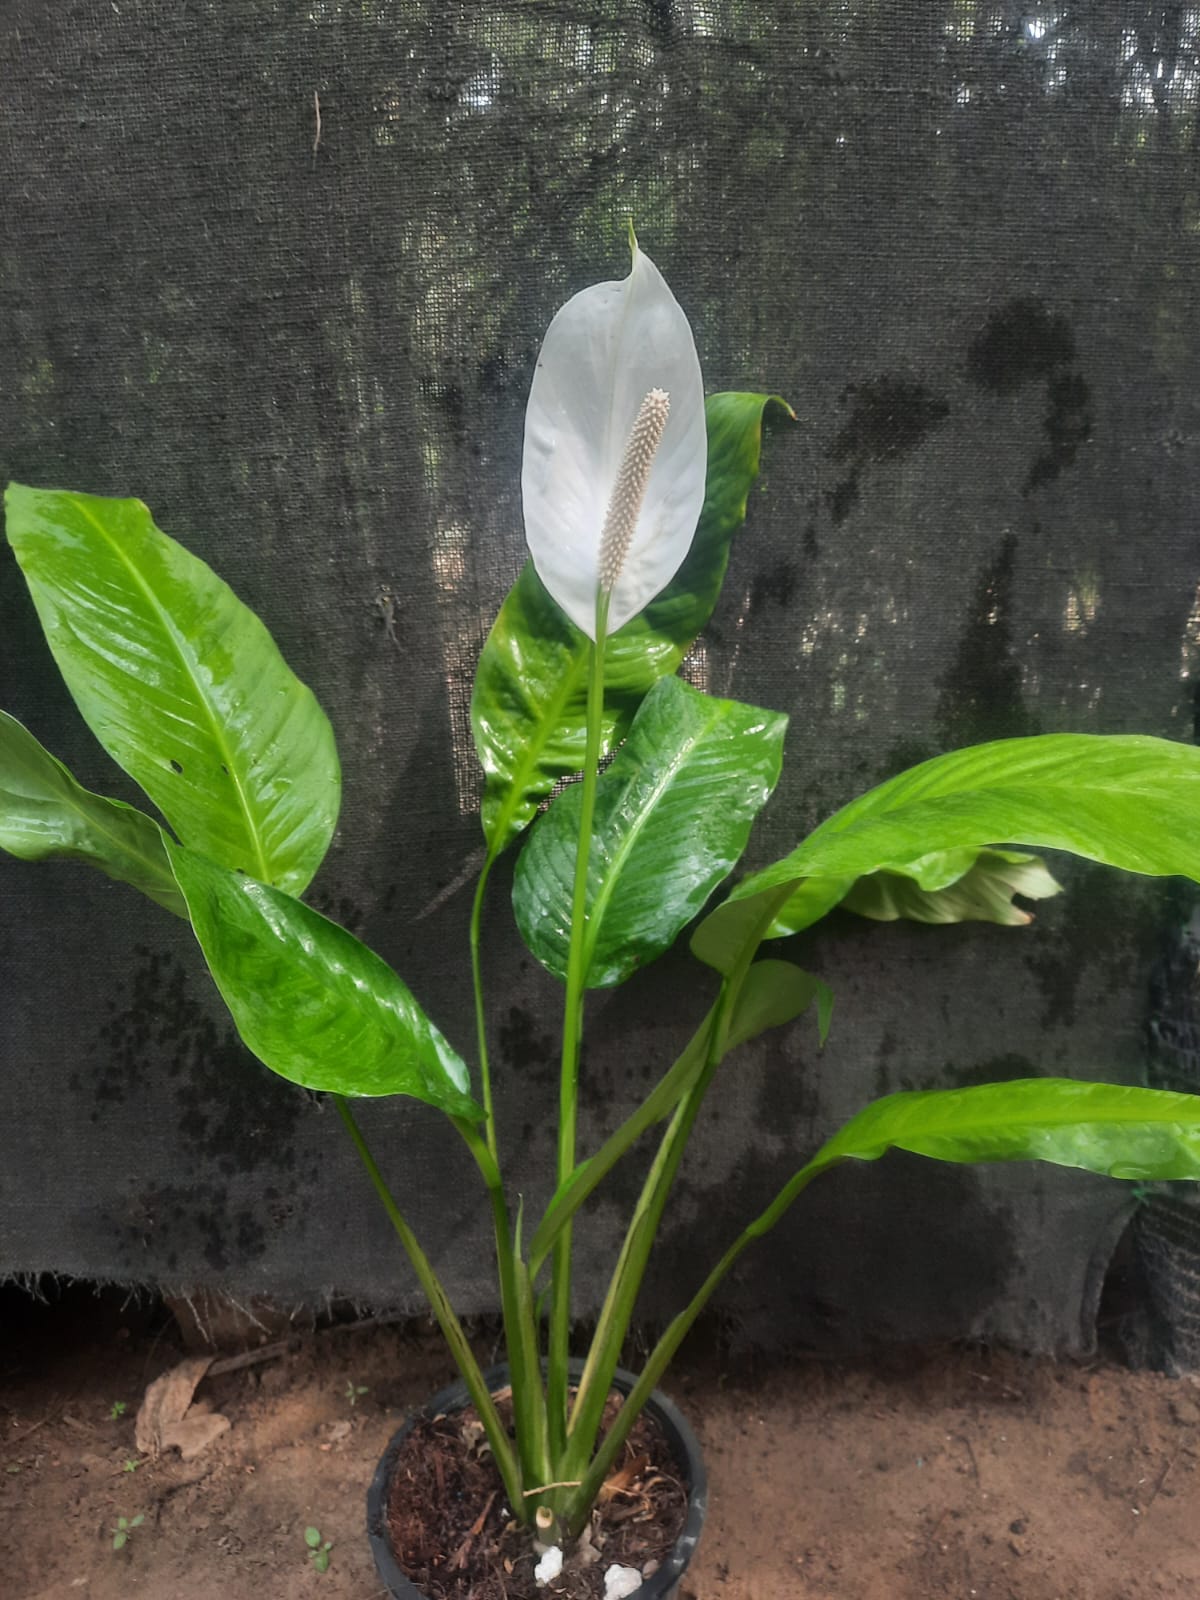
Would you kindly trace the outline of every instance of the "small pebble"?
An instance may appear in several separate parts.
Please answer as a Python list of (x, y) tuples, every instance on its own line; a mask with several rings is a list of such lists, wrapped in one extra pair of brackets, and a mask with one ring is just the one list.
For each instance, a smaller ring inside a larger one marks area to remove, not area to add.
[(604, 1600), (624, 1600), (635, 1593), (642, 1585), (642, 1573), (636, 1569), (613, 1564), (605, 1571), (605, 1581)]
[(551, 1546), (545, 1552), (535, 1567), (534, 1572), (535, 1581), (540, 1587), (548, 1584), (560, 1575), (563, 1565), (563, 1554), (561, 1548), (557, 1546)]

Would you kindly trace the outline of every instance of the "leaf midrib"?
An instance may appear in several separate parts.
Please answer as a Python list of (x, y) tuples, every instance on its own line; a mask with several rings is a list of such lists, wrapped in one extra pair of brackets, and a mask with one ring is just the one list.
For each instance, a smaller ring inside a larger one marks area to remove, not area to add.
[[(633, 825), (624, 836), (621, 844), (613, 856), (595, 900), (587, 915), (587, 933), (584, 946), (584, 971), (589, 975), (605, 913), (621, 873), (635, 844), (654, 819), (655, 806), (676, 775), (684, 760), (710, 731), (719, 718), (715, 709), (709, 711), (702, 726), (681, 745), (648, 792), (646, 801)], [(627, 791), (637, 781), (636, 772), (622, 788)]]
[[(150, 874), (174, 886), (173, 876), (168, 879), (157, 863), (137, 846), (128, 844), (109, 822), (110, 808), (118, 808), (156, 828), (158, 824), (137, 808), (88, 790), (76, 780), (63, 763), (51, 754), (18, 719), (0, 713), (0, 731), (7, 722), (17, 728), (36, 746), (50, 764), (52, 774), (59, 785), (57, 792), (48, 786), (43, 804), (52, 805), (57, 804), (79, 817), (92, 831), (110, 842), (119, 852), (145, 865)], [(38, 802), (36, 796), (18, 794), (5, 788), (0, 779), (0, 792), (12, 793), (15, 802)], [(35, 765), (22, 759), (18, 762), (32, 777), (35, 783), (42, 781)], [(90, 809), (84, 802), (98, 802), (98, 811)]]
[[(1048, 789), (1034, 790), (1025, 783), (1019, 785), (997, 785), (982, 789), (964, 789), (924, 795), (896, 807), (864, 813), (850, 819), (841, 827), (833, 827), (837, 815), (819, 826), (778, 868), (789, 867), (773, 878), (771, 867), (745, 881), (755, 886), (746, 891), (746, 885), (739, 885), (732, 898), (744, 898), (790, 880), (798, 883), (810, 879), (844, 877), (848, 873), (805, 866), (805, 859), (815, 848), (825, 843), (852, 841), (856, 833), (890, 824), (906, 825), (905, 812), (919, 812), (940, 801), (986, 797), (1023, 797), (1028, 803), (1042, 804)], [(1073, 854), (1089, 854), (1076, 845), (1057, 845), (1049, 840), (1029, 838), (1002, 840), (990, 832), (986, 837), (958, 842), (944, 849), (1000, 848), (1007, 842), (1040, 849), (1061, 848)], [(857, 870), (855, 876), (859, 877), (882, 871), (902, 871), (894, 857)], [(1131, 800), (1163, 802), (1158, 792), (1142, 793), (1121, 791), (1122, 797)], [(1050, 792), (1071, 791), (1074, 786), (1064, 783), (1047, 787)], [(923, 847), (922, 856), (931, 852)]]
[(498, 812), (489, 842), (488, 865), (494, 862), (507, 846), (513, 836), (508, 831), (516, 813), (523, 803), (527, 803), (532, 774), (540, 765), (541, 758), (553, 734), (558, 731), (558, 717), (565, 705), (577, 692), (586, 652), (574, 646), (568, 671), (562, 676), (558, 690), (546, 700), (538, 739), (525, 742), (522, 756), (513, 767), (505, 801)]
[[(1048, 794), (1075, 793), (1079, 785), (1068, 776), (1049, 781), (1035, 773), (1021, 773), (1019, 781), (1001, 781), (980, 786), (950, 787), (903, 795), (896, 804), (874, 808), (852, 802), (816, 828), (806, 844), (821, 836), (845, 837), (863, 825), (904, 818), (905, 813), (949, 801), (986, 799), (992, 797), (1020, 797), (1037, 804)], [(1134, 800), (1161, 802), (1161, 784), (1142, 790), (1123, 783), (1117, 789), (1119, 797)], [(839, 827), (835, 825), (845, 809), (855, 812)], [(1110, 793), (1112, 788), (1102, 790), (1097, 787), (1092, 792)]]
[[(899, 1128), (895, 1136), (868, 1144), (867, 1148), (885, 1148), (909, 1137), (924, 1138), (954, 1136), (966, 1139), (999, 1128), (1018, 1128), (1024, 1131), (1035, 1131), (1040, 1127), (1126, 1126), (1132, 1124), (1195, 1126), (1200, 1132), (1200, 1095), (1184, 1097), (1196, 1101), (1195, 1119), (1189, 1124), (1178, 1102), (1160, 1112), (1132, 1107), (1116, 1107), (1099, 1111), (1091, 1110), (1085, 1102), (1022, 1114), (1019, 1108), (1005, 1113), (1003, 1106), (974, 1117), (967, 1123), (956, 1119), (952, 1108), (943, 1107), (927, 1124)], [(1033, 1079), (1038, 1085), (1077, 1084), (1075, 1079)], [(1122, 1085), (1105, 1086), (1118, 1090)]]
[[(69, 794), (64, 799), (65, 805), (74, 812), (98, 834), (112, 843), (122, 853), (145, 866), (148, 874), (174, 886), (173, 876), (169, 878), (142, 849), (125, 841), (103, 821), (98, 821), (94, 813), (89, 811)], [(116, 805), (120, 803), (81, 789), (80, 793), (101, 802), (101, 815), (106, 817), (108, 805)], [(131, 816), (143, 818), (150, 826), (157, 827), (153, 820), (134, 807), (128, 807)]]

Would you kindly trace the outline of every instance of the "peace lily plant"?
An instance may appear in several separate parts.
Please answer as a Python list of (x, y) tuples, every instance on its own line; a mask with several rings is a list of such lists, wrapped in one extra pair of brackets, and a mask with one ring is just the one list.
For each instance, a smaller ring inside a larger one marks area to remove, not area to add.
[[(530, 555), (482, 650), (472, 704), (487, 852), (474, 900), (469, 940), (476, 1024), (474, 1074), (385, 961), (301, 899), (327, 850), (339, 810), (339, 770), (332, 732), (314, 697), (289, 671), (263, 625), (207, 566), (160, 531), (141, 502), (11, 485), (6, 529), (61, 674), (90, 728), (166, 819), (87, 791), (12, 717), (0, 723), (0, 844), (17, 857), (81, 859), (188, 920), (245, 1045), (275, 1073), (331, 1097), (429, 1301), (481, 1419), (511, 1512), (549, 1543), (578, 1536), (640, 1410), (695, 1320), (744, 1248), (773, 1227), (812, 1180), (839, 1162), (873, 1160), (895, 1147), (952, 1163), (1038, 1159), (1139, 1181), (1200, 1178), (1200, 1096), (1050, 1078), (885, 1096), (836, 1133), (727, 1247), (659, 1340), (606, 1433), (602, 1415), (669, 1191), (704, 1099), (724, 1059), (742, 1043), (815, 1007), (824, 1038), (832, 996), (818, 979), (761, 948), (842, 906), (879, 920), (1028, 922), (1012, 897), (1040, 898), (1058, 887), (1031, 847), (1061, 850), (1140, 874), (1200, 876), (1200, 750), (1153, 738), (1051, 735), (984, 744), (931, 759), (844, 805), (782, 859), (740, 881), (692, 930), (689, 946), (708, 976), (704, 1015), (676, 1060), (610, 1138), (582, 1158), (577, 1148), (577, 1087), (587, 991), (619, 985), (670, 947), (732, 872), (780, 772), (786, 717), (691, 688), (675, 672), (712, 611), (758, 469), (764, 416), (788, 408), (763, 393), (704, 394), (692, 333), (666, 282), (634, 242), (631, 275), (578, 293), (553, 319), (534, 374), (526, 421), (522, 491)], [(357, 1101), (402, 1093), (440, 1109), (475, 1159), (494, 1226), (498, 1295), (511, 1378), (512, 1428), (503, 1422), (450, 1300), (358, 1127)], [(521, 840), (512, 899), (521, 938), (563, 988), (556, 1186), (539, 1217), (505, 1185), (489, 1065), (481, 911), (493, 864)], [(661, 1130), (576, 1383), (570, 1384), (572, 1219), (617, 1162), (652, 1128)]]

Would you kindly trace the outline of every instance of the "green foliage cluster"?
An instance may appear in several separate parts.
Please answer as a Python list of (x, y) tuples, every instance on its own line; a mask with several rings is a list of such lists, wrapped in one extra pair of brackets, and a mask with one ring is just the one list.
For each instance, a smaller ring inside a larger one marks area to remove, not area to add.
[[(164, 819), (86, 790), (21, 724), (0, 713), (0, 846), (19, 857), (80, 859), (188, 921), (245, 1043), (276, 1074), (331, 1095), (464, 1374), (516, 1515), (568, 1535), (579, 1530), (638, 1412), (700, 1310), (743, 1249), (772, 1228), (810, 1181), (834, 1165), (903, 1149), (946, 1162), (1042, 1160), (1140, 1181), (1200, 1177), (1200, 1098), (1130, 1087), (1047, 1078), (889, 1096), (865, 1108), (822, 1147), (733, 1242), (666, 1331), (602, 1443), (600, 1419), (669, 1191), (701, 1104), (724, 1059), (741, 1044), (814, 1008), (823, 1040), (833, 1001), (823, 982), (759, 946), (814, 923), (838, 905), (877, 919), (1028, 921), (1012, 897), (1052, 894), (1058, 886), (1032, 850), (1052, 847), (1135, 873), (1200, 877), (1200, 750), (1152, 738), (1055, 735), (993, 742), (930, 759), (842, 807), (782, 859), (744, 880), (695, 927), (690, 946), (716, 995), (678, 1059), (598, 1151), (574, 1157), (575, 1084), (585, 990), (617, 986), (671, 947), (734, 869), (780, 773), (787, 719), (775, 712), (705, 695), (675, 673), (712, 611), (759, 466), (764, 419), (787, 408), (764, 394), (710, 397), (707, 500), (691, 554), (670, 586), (600, 653), (560, 613), (528, 565), (502, 607), (480, 660), (471, 717), (485, 782), (482, 817), (487, 849), (470, 930), (479, 1042), (474, 1074), (384, 960), (301, 899), (329, 846), (339, 811), (339, 769), (332, 731), (316, 700), (285, 665), (265, 627), (209, 568), (159, 530), (143, 504), (12, 485), (6, 527), (58, 667), (82, 715), (113, 759), (139, 784)], [(357, 1126), (353, 1100), (407, 1094), (444, 1112), (475, 1158), (494, 1222), (499, 1292), (512, 1379), (515, 1439), (504, 1429), (455, 1311)], [(515, 921), (531, 952), (567, 987), (559, 1182), (540, 1217), (525, 1216), (504, 1185), (488, 1067), (481, 914), (493, 863), (527, 833), (513, 879)], [(620, 1158), (656, 1125), (661, 1130), (573, 1397), (566, 1380), (572, 1218)], [(311, 1526), (304, 1535), (313, 1566), (325, 1570), (331, 1545)], [(558, 784), (591, 763), (590, 786)], [(581, 832), (589, 841), (585, 873), (577, 874)], [(118, 1550), (141, 1517), (113, 1531)], [(549, 1272), (549, 1327), (540, 1310)]]
[(118, 1517), (116, 1524), (112, 1530), (112, 1542), (111, 1546), (114, 1552), (119, 1551), (126, 1547), (134, 1531), (143, 1525), (145, 1518), (144, 1513), (139, 1513), (130, 1519), (123, 1516)]

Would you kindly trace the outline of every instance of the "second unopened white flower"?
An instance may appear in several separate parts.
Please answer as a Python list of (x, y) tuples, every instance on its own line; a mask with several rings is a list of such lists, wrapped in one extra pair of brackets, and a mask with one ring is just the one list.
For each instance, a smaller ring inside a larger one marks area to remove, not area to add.
[(669, 583), (688, 553), (704, 499), (707, 445), (701, 372), (689, 323), (661, 274), (634, 242), (632, 272), (625, 280), (598, 284), (574, 296), (552, 320), (537, 363), (526, 415), (522, 489), (527, 542), (539, 576), (557, 603), (584, 632), (595, 639), (597, 598), (602, 589), (609, 594), (607, 632), (615, 632)]

